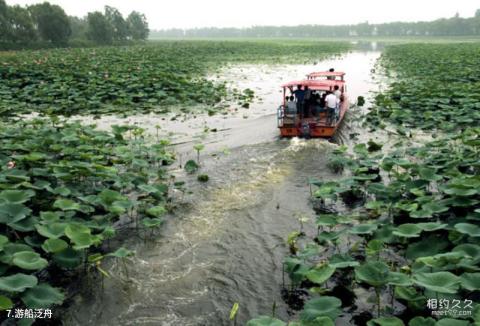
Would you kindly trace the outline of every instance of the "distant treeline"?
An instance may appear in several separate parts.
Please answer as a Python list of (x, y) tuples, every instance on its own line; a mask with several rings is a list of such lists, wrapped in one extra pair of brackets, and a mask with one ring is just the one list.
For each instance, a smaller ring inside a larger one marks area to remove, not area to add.
[(376, 36), (388, 37), (393, 36), (471, 36), (480, 35), (480, 9), (476, 11), (474, 18), (462, 18), (457, 15), (448, 19), (444, 18), (428, 22), (415, 22), (411, 23), (401, 22), (397, 22), (378, 24), (369, 24), (368, 22), (352, 25), (339, 25), (335, 26), (321, 25), (277, 26), (256, 26), (248, 28), (213, 28), (177, 29), (157, 30), (150, 33), (150, 38), (179, 38), (183, 37), (188, 38), (202, 37), (209, 38), (220, 37), (258, 38), (285, 37), (355, 37), (359, 36), (363, 37)]
[(10, 6), (6, 4), (5, 0), (0, 0), (0, 49), (10, 49), (33, 48), (78, 45), (101, 45), (122, 44), (129, 41), (147, 40), (149, 32), (148, 24), (145, 15), (135, 11), (131, 12), (125, 19), (116, 8), (106, 6), (103, 13), (98, 11), (88, 13), (86, 17), (81, 18), (72, 16), (67, 16), (65, 12), (60, 6), (51, 4), (47, 2), (23, 7), (18, 5)]

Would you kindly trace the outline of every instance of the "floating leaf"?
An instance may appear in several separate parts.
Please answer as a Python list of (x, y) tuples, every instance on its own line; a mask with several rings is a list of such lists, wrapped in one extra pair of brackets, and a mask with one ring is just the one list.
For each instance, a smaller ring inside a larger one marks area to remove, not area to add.
[(376, 224), (359, 224), (349, 229), (348, 232), (352, 234), (372, 234), (378, 227), (378, 225)]
[(333, 267), (328, 264), (324, 264), (324, 265), (319, 266), (312, 269), (307, 273), (306, 274), (307, 279), (314, 283), (321, 285), (325, 282), (332, 276), (335, 271), (335, 267)]
[(409, 238), (418, 237), (422, 231), (422, 229), (416, 224), (403, 224), (399, 226), (393, 232), (394, 235), (401, 237)]
[(449, 272), (436, 272), (434, 273), (417, 273), (413, 275), (413, 282), (418, 285), (424, 287), (429, 290), (436, 292), (443, 293), (456, 293), (459, 287), (460, 283), (460, 278), (453, 274)]
[(33, 190), (4, 190), (0, 192), (0, 202), (5, 201), (3, 202), (14, 204), (21, 204), (26, 202), (36, 194)]
[(80, 205), (72, 200), (68, 199), (58, 199), (54, 202), (53, 207), (58, 208), (64, 211), (73, 210), (80, 210)]
[(5, 296), (1, 295), (0, 296), (0, 310), (2, 311), (13, 308), (14, 305), (11, 299)]
[(327, 296), (323, 296), (318, 298), (312, 299), (306, 302), (304, 306), (304, 310), (300, 313), (301, 320), (306, 321), (312, 321), (319, 317), (328, 317), (333, 320), (337, 318), (340, 313), (341, 302), (338, 298), (334, 297)]
[(12, 263), (17, 266), (23, 269), (30, 270), (39, 270), (44, 268), (48, 265), (48, 261), (42, 258), (38, 253), (30, 251), (23, 251), (13, 254), (13, 259)]
[(50, 307), (55, 304), (61, 304), (64, 299), (64, 295), (57, 289), (45, 283), (41, 283), (36, 286), (25, 291), (21, 298), (27, 307), (33, 309), (45, 309)]
[(454, 226), (457, 231), (461, 233), (466, 234), (472, 237), (480, 237), (480, 227), (476, 225), (469, 223), (458, 223)]
[(67, 242), (61, 239), (57, 239), (53, 238), (51, 239), (47, 239), (42, 246), (42, 249), (49, 253), (57, 253), (62, 251), (66, 249), (68, 246)]
[(284, 322), (280, 320), (267, 316), (261, 316), (259, 317), (251, 320), (247, 322), (246, 326), (285, 326), (288, 325)]
[(403, 326), (405, 325), (402, 320), (396, 317), (379, 317), (381, 318), (374, 319), (367, 322), (367, 326)]
[(465, 289), (471, 291), (473, 291), (480, 290), (480, 273), (465, 273), (461, 275), (461, 286)]
[(368, 261), (362, 265), (355, 267), (355, 275), (358, 280), (366, 283), (375, 287), (384, 286), (388, 281), (388, 276), (390, 272), (388, 267), (385, 263), (377, 261)]
[(37, 285), (38, 281), (36, 277), (32, 275), (28, 275), (20, 273), (4, 277), (0, 277), (0, 290), (8, 292), (23, 292), (25, 289), (33, 287)]

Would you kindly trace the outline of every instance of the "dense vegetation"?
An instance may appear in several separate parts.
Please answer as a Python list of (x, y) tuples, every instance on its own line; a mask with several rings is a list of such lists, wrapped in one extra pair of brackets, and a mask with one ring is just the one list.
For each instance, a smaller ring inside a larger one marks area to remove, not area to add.
[[(388, 48), (382, 60), (383, 66), (396, 76), (386, 92), (377, 96), (374, 110), (369, 114), (367, 124), (374, 129), (385, 125), (384, 119), (398, 131), (399, 136), (390, 151), (382, 152), (382, 145), (373, 141), (355, 145), (352, 154), (345, 154), (346, 146), (333, 151), (329, 166), (336, 172), (342, 172), (347, 176), (339, 181), (312, 181), (312, 200), (317, 213), (315, 230), (295, 231), (287, 238), (291, 253), (284, 261), (284, 270), (291, 280), (285, 291), (285, 299), (295, 310), (299, 310), (298, 320), (288, 325), (333, 325), (337, 317), (358, 325), (417, 326), (421, 325), (460, 326), (476, 325), (480, 320), (480, 309), (476, 302), (480, 291), (480, 162), (479, 158), (480, 130), (477, 126), (480, 95), (477, 77), (478, 45), (418, 45), (397, 46)], [(443, 132), (434, 140), (421, 145), (410, 142), (410, 135), (416, 133), (415, 127), (431, 130), (437, 128)], [(247, 325), (287, 325), (273, 316), (264, 316), (250, 321)]]
[(112, 7), (106, 6), (104, 13), (98, 12), (89, 13), (86, 18), (69, 17), (60, 6), (45, 2), (24, 7), (18, 5), (8, 6), (4, 0), (0, 0), (0, 50), (26, 48), (53, 47), (84, 44), (108, 45), (114, 43), (120, 44), (130, 40), (146, 40), (149, 30), (145, 15), (134, 11), (125, 19), (119, 11)]
[[(166, 212), (169, 184), (164, 167), (173, 161), (174, 157), (166, 149), (167, 143), (160, 141), (153, 145), (145, 145), (141, 138), (142, 130), (125, 126), (114, 126), (112, 133), (102, 132), (91, 126), (62, 122), (54, 118), (50, 120), (40, 119), (31, 121), (0, 124), (0, 297), (0, 310), (23, 307), (33, 309), (40, 308), (45, 309), (55, 304), (61, 304), (66, 296), (61, 288), (67, 286), (82, 268), (93, 273), (109, 276), (100, 266), (102, 259), (123, 259), (131, 253), (123, 247), (114, 252), (108, 253), (102, 243), (116, 234), (115, 222), (134, 223), (138, 229), (149, 229), (162, 224), (162, 215)], [(28, 324), (33, 321), (24, 319), (22, 324)]]
[(367, 22), (354, 25), (340, 25), (336, 26), (322, 25), (278, 26), (256, 26), (248, 28), (217, 28), (173, 29), (154, 31), (151, 32), (151, 37), (156, 38), (173, 37), (178, 38), (185, 37), (190, 38), (194, 37), (219, 38), (232, 37), (255, 38), (259, 37), (264, 38), (270, 38), (281, 37), (285, 38), (312, 37), (354, 37), (359, 36), (363, 37), (378, 36), (382, 37), (407, 36), (476, 36), (480, 35), (480, 8), (472, 18), (461, 18), (457, 15), (451, 18), (446, 19), (444, 18), (429, 22), (417, 22), (411, 23), (401, 22), (397, 22), (378, 24), (370, 24)]
[(393, 73), (395, 80), (389, 90), (376, 98), (377, 105), (367, 119), (371, 122), (377, 124), (381, 122), (392, 122), (409, 128), (414, 127), (426, 130), (439, 129), (446, 131), (452, 131), (462, 129), (480, 120), (480, 53), (480, 44), (476, 43), (451, 45), (443, 44), (406, 45), (387, 47), (383, 55), (382, 66), (384, 72), (389, 78)]
[(120, 47), (108, 47), (85, 49), (61, 49), (0, 54), (0, 113), (4, 115), (37, 112), (68, 115), (77, 114), (98, 114), (113, 113), (130, 114), (152, 112), (168, 112), (169, 106), (183, 104), (183, 110), (190, 110), (194, 104), (203, 104), (210, 112), (215, 112), (215, 105), (230, 96), (236, 98), (243, 105), (247, 106), (252, 96), (251, 91), (229, 93), (225, 84), (215, 83), (205, 78), (207, 73), (230, 62), (295, 62), (309, 60), (319, 60), (331, 55), (338, 54), (349, 49), (348, 43), (308, 42), (231, 42), (173, 41), (156, 43), (150, 46)]

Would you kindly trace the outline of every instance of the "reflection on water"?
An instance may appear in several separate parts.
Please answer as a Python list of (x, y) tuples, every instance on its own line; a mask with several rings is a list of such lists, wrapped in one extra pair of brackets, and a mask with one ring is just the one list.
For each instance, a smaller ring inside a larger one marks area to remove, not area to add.
[[(172, 172), (187, 182), (187, 188), (193, 192), (184, 199), (190, 204), (179, 210), (168, 221), (157, 238), (144, 244), (132, 235), (123, 246), (137, 251), (129, 266), (129, 279), (124, 275), (123, 267), (115, 262), (105, 267), (114, 276), (105, 280), (105, 290), (86, 287), (85, 292), (76, 296), (65, 318), (66, 325), (216, 325), (230, 325), (228, 315), (233, 303), (239, 302), (238, 324), (242, 325), (252, 317), (271, 313), (272, 303), (276, 303), (278, 317), (288, 321), (289, 316), (280, 294), (282, 283), (282, 261), (287, 252), (285, 241), (290, 232), (299, 228), (299, 222), (294, 216), (300, 212), (313, 220), (314, 213), (308, 204), (309, 192), (307, 178), (330, 179), (337, 177), (326, 168), (327, 153), (337, 146), (325, 140), (278, 140), (274, 112), (281, 98), (279, 85), (287, 80), (303, 78), (307, 73), (333, 67), (338, 71), (345, 71), (350, 97), (364, 95), (375, 87), (369, 75), (379, 52), (362, 52), (357, 51), (345, 55), (342, 59), (329, 60), (315, 65), (240, 65), (226, 68), (221, 75), (220, 80), (236, 80), (236, 87), (253, 89), (261, 100), (253, 105), (251, 109), (227, 116), (210, 117), (202, 115), (184, 122), (164, 120), (155, 116), (137, 116), (128, 119), (155, 134), (155, 124), (160, 123), (164, 132), (173, 131), (182, 133), (174, 138), (183, 161), (194, 156), (190, 148), (205, 126), (218, 130), (205, 135), (201, 141), (207, 145), (202, 160), (202, 171), (211, 177), (207, 184), (198, 183), (195, 178), (183, 175), (181, 169)], [(105, 117), (98, 122), (102, 128), (109, 128), (110, 123), (118, 123), (117, 118)], [(230, 148), (230, 154), (220, 152), (224, 148)], [(217, 153), (214, 158), (206, 153)]]

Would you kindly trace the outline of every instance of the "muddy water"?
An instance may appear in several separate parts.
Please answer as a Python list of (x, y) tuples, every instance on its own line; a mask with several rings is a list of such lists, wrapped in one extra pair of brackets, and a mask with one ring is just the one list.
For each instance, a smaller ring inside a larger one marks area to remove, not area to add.
[[(369, 91), (378, 87), (372, 76), (371, 71), (381, 52), (377, 51), (355, 51), (338, 58), (317, 63), (298, 65), (271, 65), (245, 64), (226, 67), (220, 72), (210, 78), (216, 80), (225, 81), (232, 87), (243, 89), (249, 88), (255, 91), (256, 99), (249, 109), (242, 109), (233, 105), (227, 113), (210, 116), (206, 114), (196, 114), (192, 113), (179, 116), (175, 114), (168, 116), (150, 114), (146, 115), (139, 115), (123, 118), (112, 116), (103, 116), (99, 119), (81, 116), (74, 118), (83, 122), (96, 123), (100, 129), (109, 129), (112, 124), (133, 124), (146, 129), (146, 133), (156, 138), (157, 132), (160, 137), (169, 137), (179, 153), (185, 154), (191, 151), (194, 143), (201, 142), (206, 145), (206, 152), (212, 152), (247, 145), (276, 140), (278, 133), (276, 122), (276, 110), (282, 102), (282, 91), (280, 85), (286, 81), (302, 79), (310, 72), (325, 70), (333, 67), (338, 71), (345, 71), (350, 101), (354, 104), (358, 96), (365, 96)], [(205, 127), (215, 131), (205, 133)], [(156, 125), (162, 128), (157, 130)]]
[[(313, 219), (314, 213), (308, 203), (309, 193), (307, 178), (326, 179), (335, 178), (326, 167), (328, 152), (337, 145), (324, 140), (278, 139), (274, 113), (281, 96), (276, 86), (289, 79), (299, 79), (307, 73), (332, 67), (346, 71), (350, 96), (364, 95), (376, 87), (369, 75), (379, 52), (353, 52), (342, 58), (316, 65), (282, 66), (259, 66), (247, 65), (231, 67), (222, 73), (221, 78), (236, 79), (239, 87), (253, 88), (261, 100), (253, 105), (246, 118), (244, 111), (227, 117), (213, 117), (201, 116), (184, 122), (163, 120), (159, 117), (134, 117), (130, 119), (154, 134), (154, 120), (163, 121), (162, 130), (181, 130), (176, 148), (182, 160), (195, 157), (190, 147), (199, 140), (207, 146), (202, 155), (202, 172), (210, 176), (209, 183), (201, 184), (192, 177), (185, 176), (180, 167), (171, 172), (186, 181), (191, 194), (175, 194), (176, 199), (184, 204), (167, 222), (160, 232), (145, 243), (132, 235), (122, 245), (137, 252), (128, 263), (128, 276), (120, 263), (110, 262), (104, 266), (113, 277), (104, 280), (104, 289), (84, 285), (84, 291), (73, 298), (72, 306), (65, 315), (64, 323), (70, 325), (231, 325), (227, 317), (234, 302), (239, 302), (238, 325), (242, 325), (252, 317), (271, 313), (273, 302), (276, 306), (277, 317), (289, 320), (287, 309), (281, 298), (282, 278), (281, 268), (283, 259), (287, 252), (285, 241), (290, 232), (299, 229), (298, 213)], [(99, 121), (100, 127), (105, 128), (118, 121), (110, 117)], [(216, 128), (217, 132), (203, 133), (204, 126)]]

